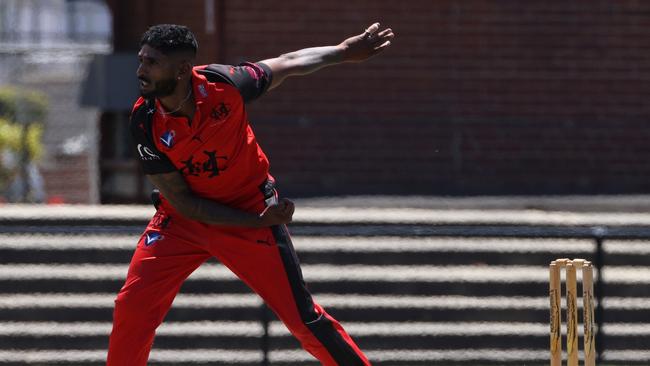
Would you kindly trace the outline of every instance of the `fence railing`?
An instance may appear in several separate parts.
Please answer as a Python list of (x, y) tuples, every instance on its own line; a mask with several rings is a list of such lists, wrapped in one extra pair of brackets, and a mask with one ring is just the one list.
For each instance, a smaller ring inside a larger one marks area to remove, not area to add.
[[(596, 362), (600, 364), (605, 346), (604, 340), (603, 303), (605, 284), (602, 270), (605, 265), (605, 257), (603, 249), (603, 240), (612, 239), (630, 240), (641, 239), (650, 239), (650, 227), (646, 226), (567, 226), (507, 225), (425, 225), (417, 224), (409, 225), (397, 224), (393, 225), (366, 223), (362, 225), (357, 224), (339, 225), (326, 225), (313, 223), (308, 225), (303, 224), (292, 228), (292, 232), (297, 235), (317, 236), (321, 235), (360, 236), (398, 236), (421, 237), (468, 237), (491, 238), (547, 238), (570, 239), (589, 239), (594, 241), (595, 245), (592, 262), (598, 277), (594, 283), (595, 319), (597, 331), (595, 336), (596, 352)], [(260, 318), (264, 328), (268, 330), (268, 316)]]
[[(563, 225), (546, 221), (535, 224), (528, 221), (524, 224), (517, 224), (509, 220), (501, 220), (497, 217), (477, 222), (460, 222), (452, 223), (442, 218), (438, 224), (433, 220), (415, 220), (411, 222), (391, 223), (389, 219), (375, 219), (349, 220), (343, 215), (337, 223), (327, 219), (320, 220), (313, 217), (299, 217), (290, 228), (293, 236), (303, 238), (336, 237), (373, 239), (381, 237), (383, 241), (401, 238), (425, 239), (430, 238), (452, 238), (457, 242), (467, 239), (557, 239), (561, 241), (579, 239), (593, 242), (593, 250), (585, 255), (593, 262), (596, 269), (595, 291), (596, 305), (596, 347), (599, 361), (614, 364), (633, 364), (630, 360), (620, 363), (606, 357), (608, 345), (607, 326), (607, 310), (603, 305), (607, 298), (607, 277), (601, 276), (610, 263), (606, 245), (611, 241), (650, 241), (650, 226), (641, 221), (605, 223), (601, 220), (593, 223)], [(152, 209), (142, 209), (138, 212), (117, 214), (109, 209), (83, 213), (81, 208), (77, 214), (50, 214), (30, 216), (28, 211), (17, 215), (0, 215), (0, 234), (25, 234), (80, 235), (91, 234), (109, 236), (117, 233), (137, 235), (141, 233)], [(256, 316), (263, 331), (259, 341), (259, 349), (262, 354), (260, 364), (270, 366), (273, 362), (273, 349), (274, 335), (271, 329), (275, 318), (263, 304)], [(539, 263), (539, 255), (528, 264), (542, 267), (549, 263)], [(650, 259), (645, 263), (641, 257), (634, 262), (650, 268)], [(618, 258), (616, 265), (620, 266), (625, 259)], [(554, 258), (551, 251), (548, 260), (565, 255), (560, 254)], [(635, 364), (642, 364), (648, 360), (643, 359)], [(370, 259), (376, 254), (368, 253)], [(429, 255), (424, 251), (422, 256)], [(427, 361), (430, 365), (436, 362)], [(384, 363), (393, 365), (398, 363)]]

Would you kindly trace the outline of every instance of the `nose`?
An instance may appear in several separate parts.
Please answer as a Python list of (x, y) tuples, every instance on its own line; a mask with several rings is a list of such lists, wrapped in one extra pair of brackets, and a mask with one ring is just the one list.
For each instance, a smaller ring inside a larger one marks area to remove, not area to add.
[(144, 77), (145, 75), (145, 67), (143, 63), (139, 63), (138, 67), (136, 71), (136, 76), (139, 77)]

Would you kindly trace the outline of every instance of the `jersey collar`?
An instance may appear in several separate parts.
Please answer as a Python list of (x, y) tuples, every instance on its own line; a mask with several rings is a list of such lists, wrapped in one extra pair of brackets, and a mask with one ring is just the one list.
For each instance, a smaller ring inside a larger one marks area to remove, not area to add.
[[(208, 82), (205, 76), (198, 73), (196, 66), (192, 70), (192, 77), (191, 81), (193, 90), (193, 94), (195, 102), (197, 109), (208, 97)], [(163, 111), (162, 106), (157, 98), (155, 98), (155, 106), (157, 111)], [(169, 118), (177, 118), (177, 117), (166, 115), (163, 113), (157, 113), (166, 119)]]

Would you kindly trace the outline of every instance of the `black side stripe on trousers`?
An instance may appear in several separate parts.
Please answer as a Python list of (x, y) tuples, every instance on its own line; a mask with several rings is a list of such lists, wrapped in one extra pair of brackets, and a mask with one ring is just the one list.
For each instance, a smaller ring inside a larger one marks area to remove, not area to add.
[(324, 346), (337, 363), (341, 366), (364, 366), (363, 361), (346, 341), (342, 337), (337, 331), (329, 319), (324, 316), (319, 317), (314, 309), (312, 297), (305, 285), (299, 262), (292, 244), (291, 238), (285, 225), (271, 227), (274, 236), (280, 253), (296, 304), (302, 320), (314, 335)]

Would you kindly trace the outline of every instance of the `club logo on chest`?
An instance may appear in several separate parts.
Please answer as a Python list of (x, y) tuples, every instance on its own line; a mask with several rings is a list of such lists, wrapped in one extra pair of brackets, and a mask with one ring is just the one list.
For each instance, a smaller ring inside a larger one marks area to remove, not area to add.
[(217, 106), (212, 108), (212, 110), (210, 114), (211, 118), (217, 122), (221, 122), (227, 118), (230, 114), (231, 110), (231, 107), (223, 102), (222, 102), (217, 105)]
[(219, 175), (225, 168), (219, 165), (219, 160), (228, 160), (228, 156), (218, 156), (216, 150), (211, 151), (203, 151), (203, 160), (199, 159), (195, 160), (195, 156), (191, 155), (187, 160), (181, 161), (183, 166), (180, 171), (185, 176), (193, 176), (197, 177), (202, 175), (207, 174), (207, 178), (212, 178)]

